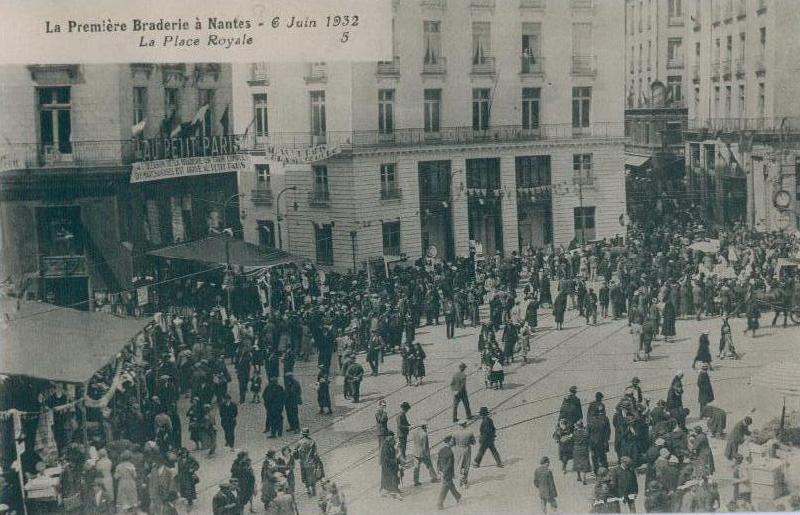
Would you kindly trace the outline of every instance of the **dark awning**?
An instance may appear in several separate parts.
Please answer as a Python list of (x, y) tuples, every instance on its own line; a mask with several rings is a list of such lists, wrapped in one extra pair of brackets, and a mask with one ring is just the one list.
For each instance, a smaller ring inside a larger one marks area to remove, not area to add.
[(167, 247), (151, 251), (147, 254), (163, 258), (218, 264), (223, 264), (227, 263), (226, 248), (227, 239), (231, 265), (247, 267), (268, 267), (291, 263), (304, 263), (308, 260), (279, 249), (263, 247), (237, 239), (221, 236), (211, 236), (203, 239)]
[(42, 303), (25, 301), (9, 298), (0, 298), (0, 373), (8, 375), (22, 375), (56, 381), (79, 383), (89, 380), (94, 373), (112, 360), (152, 319), (146, 318), (119, 317), (106, 313), (83, 311)]

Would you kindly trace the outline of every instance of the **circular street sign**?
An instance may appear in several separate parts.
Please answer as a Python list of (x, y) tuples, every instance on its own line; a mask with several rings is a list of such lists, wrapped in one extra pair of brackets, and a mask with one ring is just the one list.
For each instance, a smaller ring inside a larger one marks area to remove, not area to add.
[(775, 207), (781, 209), (786, 209), (790, 207), (791, 201), (791, 195), (788, 191), (784, 190), (780, 190), (775, 193), (773, 198), (773, 202)]

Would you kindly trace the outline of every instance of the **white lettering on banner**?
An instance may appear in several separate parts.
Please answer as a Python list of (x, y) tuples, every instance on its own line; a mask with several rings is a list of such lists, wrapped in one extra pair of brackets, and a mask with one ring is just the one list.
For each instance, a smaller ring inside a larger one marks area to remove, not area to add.
[(179, 159), (171, 159), (133, 163), (130, 183), (136, 183), (175, 178), (180, 178), (223, 173), (244, 171), (250, 167), (249, 156), (242, 154), (187, 158)]
[(275, 161), (279, 161), (285, 164), (300, 164), (321, 161), (340, 153), (341, 149), (338, 147), (329, 147), (326, 145), (318, 145), (307, 148), (287, 148), (267, 146), (266, 150), (267, 158)]

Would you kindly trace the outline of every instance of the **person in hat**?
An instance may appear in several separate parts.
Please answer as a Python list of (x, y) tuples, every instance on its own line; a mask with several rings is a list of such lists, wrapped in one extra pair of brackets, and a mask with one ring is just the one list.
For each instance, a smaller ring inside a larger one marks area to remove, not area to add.
[(235, 496), (232, 491), (232, 487), (230, 483), (226, 482), (219, 485), (219, 491), (213, 496), (212, 505), (213, 515), (236, 515), (238, 511), (238, 504)]
[(224, 435), (225, 445), (227, 447), (233, 452), (235, 444), (235, 430), (238, 414), (238, 406), (234, 403), (229, 395), (225, 394), (219, 406), (220, 424), (222, 426)]
[(695, 357), (692, 364), (692, 368), (694, 369), (697, 362), (709, 364), (709, 369), (713, 370), (710, 364), (712, 359), (710, 349), (709, 330), (704, 330), (699, 338), (698, 347)]
[(495, 445), (496, 433), (496, 429), (493, 421), (490, 417), (488, 408), (484, 406), (479, 409), (479, 414), (482, 420), (481, 421), (479, 437), (479, 449), (473, 464), (474, 467), (478, 468), (487, 449), (491, 451), (492, 455), (496, 462), (498, 468), (502, 468), (504, 466)]
[(365, 371), (362, 365), (353, 359), (347, 367), (345, 375), (346, 375), (346, 379), (349, 385), (349, 392), (353, 403), (360, 403), (360, 385), (363, 380)]
[(283, 435), (283, 414), (285, 398), (285, 392), (282, 386), (279, 385), (276, 377), (269, 377), (269, 383), (262, 393), (262, 397), (266, 413), (264, 433), (270, 432), (268, 438), (275, 438)]
[(432, 483), (435, 483), (439, 481), (431, 460), (429, 437), (427, 429), (427, 423), (423, 423), (415, 428), (412, 434), (412, 450), (414, 461), (414, 470), (413, 472), (414, 486), (420, 486), (419, 477), (420, 468), (423, 464), (427, 467)]
[(316, 482), (320, 480), (322, 475), (317, 472), (322, 469), (321, 465), (321, 460), (318, 453), (316, 443), (310, 436), (310, 432), (309, 428), (302, 428), (301, 433), (302, 437), (295, 446), (293, 453), (300, 466), (301, 474), (301, 479), (306, 488), (307, 493), (310, 497), (316, 494)]
[[(734, 457), (735, 462), (733, 466), (733, 497), (734, 501), (744, 500), (749, 503), (751, 499), (750, 468), (748, 463), (746, 463), (742, 454), (737, 453)], [(748, 462), (751, 461), (748, 457)]]
[(569, 389), (568, 395), (563, 399), (559, 413), (559, 418), (565, 419), (570, 427), (574, 426), (575, 422), (583, 419), (582, 407), (580, 399), (576, 395), (577, 391), (577, 387), (573, 385)]
[(592, 513), (619, 513), (619, 501), (612, 496), (613, 485), (611, 485), (609, 476), (608, 469), (604, 467), (600, 467), (596, 473), (596, 481), (594, 489), (594, 502), (592, 508)]
[(299, 382), (294, 377), (293, 372), (286, 372), (284, 376), (284, 404), (287, 421), (289, 425), (289, 431), (297, 434), (300, 430), (299, 411), (299, 407), (302, 403), (302, 388)]
[(614, 496), (620, 498), (623, 503), (627, 505), (630, 513), (635, 513), (635, 500), (639, 490), (638, 485), (638, 481), (635, 470), (633, 468), (633, 462), (629, 456), (623, 456), (620, 461), (620, 466), (612, 470), (611, 477), (611, 482), (615, 487), (616, 491)]
[(550, 505), (554, 510), (558, 510), (557, 499), (557, 491), (552, 472), (549, 467), (550, 463), (550, 459), (546, 456), (540, 459), (540, 465), (534, 472), (533, 484), (537, 488), (541, 502), (542, 512), (546, 514), (548, 505)]
[(577, 480), (586, 485), (586, 475), (592, 468), (590, 464), (589, 447), (590, 445), (588, 433), (584, 427), (583, 422), (580, 420), (574, 424), (573, 441), (573, 469), (577, 474)]
[(707, 363), (703, 363), (697, 379), (698, 395), (698, 402), (700, 406), (700, 410), (701, 416), (706, 405), (714, 400), (714, 394), (709, 374), (709, 366)]
[(397, 418), (397, 425), (398, 445), (401, 457), (405, 461), (406, 455), (408, 437), (411, 427), (408, 417), (408, 412), (410, 411), (411, 407), (409, 403), (405, 401), (400, 404), (401, 412)]
[(238, 487), (239, 514), (242, 511), (245, 505), (250, 504), (250, 512), (254, 513), (252, 502), (255, 490), (255, 477), (250, 458), (246, 451), (240, 451), (234, 461), (231, 467), (231, 477), (237, 481)]
[(448, 493), (452, 494), (457, 503), (460, 502), (461, 496), (454, 484), (455, 472), (455, 460), (452, 448), (454, 444), (452, 435), (447, 435), (444, 439), (444, 444), (438, 452), (437, 459), (437, 466), (441, 479), (441, 488), (438, 498), (437, 507), (439, 510), (443, 509), (443, 505)]
[(319, 370), (316, 383), (315, 385), (317, 390), (317, 398), (319, 409), (318, 413), (323, 414), (326, 408), (328, 414), (332, 414), (331, 402), (329, 384), (330, 380), (327, 369), (324, 365), (318, 365)]
[(642, 390), (640, 384), (641, 382), (638, 376), (634, 376), (631, 381), (631, 384), (628, 388), (634, 392), (634, 398), (638, 404), (643, 402), (643, 395)]
[(725, 456), (729, 461), (733, 461), (735, 456), (739, 451), (739, 447), (743, 444), (747, 436), (751, 435), (750, 428), (754, 420), (749, 416), (747, 416), (735, 425), (728, 438), (725, 451)]
[(402, 500), (401, 492), (399, 488), (401, 473), (401, 465), (398, 457), (398, 453), (393, 432), (389, 431), (383, 441), (379, 456), (381, 469), (381, 484), (380, 489), (381, 495), (387, 495), (398, 500)]
[(466, 364), (462, 362), (459, 366), (459, 370), (453, 374), (450, 387), (453, 393), (453, 422), (458, 423), (458, 407), (459, 403), (463, 403), (467, 420), (472, 418), (466, 384), (467, 377), (465, 373)]

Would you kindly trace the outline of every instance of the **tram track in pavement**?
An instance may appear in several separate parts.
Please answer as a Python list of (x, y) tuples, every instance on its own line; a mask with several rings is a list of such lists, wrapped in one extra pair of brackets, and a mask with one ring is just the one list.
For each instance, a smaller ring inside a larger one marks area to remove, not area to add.
[[(560, 367), (554, 367), (529, 383), (523, 388), (491, 407), (493, 412), (498, 408), (520, 395), (549, 377), (553, 374), (560, 371)], [(627, 326), (622, 325), (602, 338), (568, 358), (566, 363), (578, 358), (612, 337)], [(568, 336), (534, 357), (539, 358), (561, 347), (568, 342), (573, 340), (593, 326), (588, 325)], [(349, 465), (346, 469), (331, 475), (332, 479), (372, 460), (377, 456), (377, 452), (371, 451), (365, 455), (357, 462)], [(449, 403), (447, 406), (426, 417), (426, 419), (432, 419), (453, 408)], [(360, 500), (369, 489), (375, 487), (371, 485), (354, 496), (350, 496), (351, 500)], [(452, 428), (452, 423), (446, 426), (429, 431), (429, 435)], [(488, 389), (485, 386), (471, 393), (471, 396)], [(430, 446), (433, 448), (442, 443), (442, 438)], [(523, 363), (512, 369), (515, 371), (527, 365)], [(580, 319), (580, 316), (576, 316), (572, 319)]]

